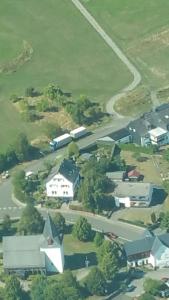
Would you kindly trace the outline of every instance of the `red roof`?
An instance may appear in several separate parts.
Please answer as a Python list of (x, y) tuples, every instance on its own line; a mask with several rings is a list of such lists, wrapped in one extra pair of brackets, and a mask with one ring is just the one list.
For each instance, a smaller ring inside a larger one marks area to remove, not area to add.
[(138, 171), (134, 169), (135, 170), (131, 170), (129, 173), (128, 171), (128, 177), (139, 177), (141, 175)]

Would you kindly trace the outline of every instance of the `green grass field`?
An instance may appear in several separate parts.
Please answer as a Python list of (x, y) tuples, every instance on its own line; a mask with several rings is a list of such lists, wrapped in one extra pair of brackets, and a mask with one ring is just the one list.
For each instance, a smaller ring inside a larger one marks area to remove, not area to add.
[(98, 35), (80, 14), (70, 1), (64, 0), (44, 0), (40, 1), (26, 0), (1, 0), (0, 19), (0, 65), (7, 63), (16, 58), (22, 50), (23, 46), (23, 41), (27, 41), (33, 49), (33, 55), (30, 61), (24, 64), (13, 73), (9, 74), (0, 73), (0, 138), (1, 136), (0, 150), (4, 150), (8, 144), (12, 142), (17, 133), (24, 130), (31, 139), (36, 137), (41, 134), (43, 130), (43, 126), (39, 126), (28, 123), (24, 123), (9, 101), (9, 96), (14, 93), (19, 95), (23, 95), (26, 88), (30, 86), (41, 89), (49, 83), (56, 83), (66, 91), (72, 92), (75, 97), (81, 94), (86, 94), (94, 100), (104, 103), (117, 91), (121, 89), (131, 81), (132, 77), (126, 68)]
[(142, 75), (144, 84), (147, 84), (151, 88), (156, 89), (168, 85), (169, 79), (168, 56), (169, 58), (169, 24), (168, 20), (169, 2), (168, 0), (111, 0), (81, 0), (105, 30), (118, 44), (123, 50), (129, 58), (133, 61), (140, 71)]

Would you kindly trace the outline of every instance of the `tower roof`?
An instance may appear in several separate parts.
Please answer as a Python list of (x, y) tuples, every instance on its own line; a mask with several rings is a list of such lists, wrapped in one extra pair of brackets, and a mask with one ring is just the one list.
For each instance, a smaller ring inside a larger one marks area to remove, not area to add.
[(54, 223), (50, 215), (48, 214), (47, 213), (47, 217), (46, 219), (44, 228), (43, 232), (43, 236), (47, 239), (53, 240), (54, 241), (58, 244), (61, 244), (61, 240), (60, 235), (55, 224)]

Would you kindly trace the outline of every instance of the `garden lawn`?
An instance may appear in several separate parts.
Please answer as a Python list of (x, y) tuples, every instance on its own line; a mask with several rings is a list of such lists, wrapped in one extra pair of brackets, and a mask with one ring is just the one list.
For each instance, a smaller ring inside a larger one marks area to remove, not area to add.
[(1, 127), (0, 134), (1, 140), (0, 147), (0, 151), (5, 149), (14, 139), (18, 132), (25, 131), (31, 139), (43, 133), (43, 126), (35, 124), (27, 124), (21, 120), (19, 113), (14, 109), (9, 101), (10, 94), (24, 95), (25, 90), (29, 85), (41, 90), (50, 83), (58, 84), (65, 91), (72, 92), (74, 97), (76, 97), (81, 94), (86, 94), (92, 99), (104, 104), (112, 95), (128, 84), (132, 80), (132, 76), (124, 65), (116, 56), (73, 5), (71, 1), (65, 0), (46, 0), (40, 1), (28, 0), (1, 0), (0, 19), (0, 55), (0, 66), (5, 63), (9, 63), (21, 53), (23, 48), (23, 41), (28, 42), (33, 49), (33, 54), (31, 59), (18, 68), (13, 73), (5, 74), (0, 72), (0, 123)]
[(70, 234), (65, 234), (64, 237), (64, 251), (66, 255), (72, 254), (75, 253), (84, 253), (95, 252), (96, 250), (96, 248), (93, 242), (82, 242), (77, 239)]

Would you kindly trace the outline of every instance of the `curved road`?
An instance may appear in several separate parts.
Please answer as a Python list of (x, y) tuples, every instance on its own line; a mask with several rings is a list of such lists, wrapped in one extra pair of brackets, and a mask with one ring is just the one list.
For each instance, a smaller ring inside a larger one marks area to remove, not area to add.
[(106, 106), (106, 109), (109, 114), (116, 114), (119, 118), (124, 117), (115, 112), (113, 108), (116, 101), (120, 99), (121, 97), (125, 96), (127, 92), (134, 90), (140, 82), (141, 80), (141, 76), (139, 72), (122, 51), (117, 45), (110, 37), (102, 28), (94, 18), (81, 3), (79, 0), (72, 0), (72, 2), (86, 19), (102, 38), (106, 43), (126, 66), (133, 76), (133, 81), (127, 86), (119, 93), (111, 98), (108, 102)]

